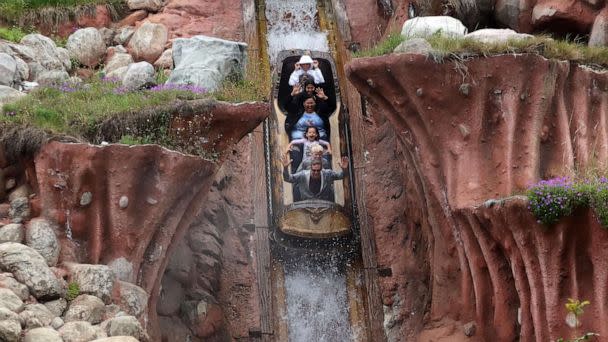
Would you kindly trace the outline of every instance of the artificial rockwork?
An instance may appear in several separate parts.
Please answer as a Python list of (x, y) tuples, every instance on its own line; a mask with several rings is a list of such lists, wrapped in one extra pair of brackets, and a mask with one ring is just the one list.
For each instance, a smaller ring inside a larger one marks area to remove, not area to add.
[[(608, 234), (598, 226), (591, 212), (577, 212), (576, 216), (549, 228), (540, 226), (528, 211), (525, 200), (517, 197), (505, 200), (539, 179), (568, 174), (605, 163), (608, 157), (606, 110), (608, 106), (608, 74), (564, 61), (552, 61), (536, 55), (499, 56), (484, 58), (448, 60), (438, 64), (421, 55), (393, 54), (386, 56), (352, 61), (346, 68), (349, 79), (369, 101), (374, 131), (381, 135), (368, 142), (372, 162), (366, 183), (368, 195), (388, 204), (381, 207), (367, 206), (375, 228), (379, 265), (392, 268), (392, 276), (382, 279), (386, 333), (392, 341), (404, 335), (423, 340), (441, 337), (511, 340), (544, 341), (571, 336), (564, 322), (566, 313), (564, 307), (567, 298), (589, 299), (592, 303), (579, 331), (594, 331), (606, 336), (606, 300), (602, 285), (605, 280), (602, 246), (608, 243)], [(399, 161), (400, 167), (387, 170), (376, 169), (385, 154), (386, 158)], [(386, 151), (371, 149), (383, 145)]]

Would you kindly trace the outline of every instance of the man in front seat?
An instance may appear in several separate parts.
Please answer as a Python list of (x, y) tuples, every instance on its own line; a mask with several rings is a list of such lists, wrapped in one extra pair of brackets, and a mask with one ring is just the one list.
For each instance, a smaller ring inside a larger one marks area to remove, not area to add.
[(314, 159), (311, 163), (310, 170), (303, 170), (290, 175), (288, 168), (291, 162), (289, 154), (285, 154), (282, 158), (283, 170), (283, 178), (286, 182), (293, 183), (298, 190), (301, 198), (293, 201), (302, 200), (319, 199), (329, 201), (333, 201), (333, 181), (343, 179), (344, 175), (344, 170), (348, 168), (349, 157), (342, 157), (340, 166), (342, 170), (336, 172), (332, 170), (322, 169), (322, 159)]

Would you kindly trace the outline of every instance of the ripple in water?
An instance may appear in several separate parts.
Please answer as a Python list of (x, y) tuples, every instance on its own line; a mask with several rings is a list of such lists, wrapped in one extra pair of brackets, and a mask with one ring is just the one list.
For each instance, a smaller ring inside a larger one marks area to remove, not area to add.
[(320, 32), (317, 20), (317, 15), (316, 0), (303, 0), (299, 1), (289, 0), (266, 0), (266, 11), (265, 13), (268, 24), (268, 31), (267, 36), (269, 56), (272, 64), (274, 63), (279, 52), (283, 50), (294, 49), (299, 49), (321, 51), (327, 52), (329, 50), (326, 32)]
[(307, 262), (301, 261), (296, 264), (286, 264), (285, 269), (285, 286), (287, 313), (287, 321), (289, 332), (289, 341), (294, 342), (304, 342), (317, 341), (321, 342), (354, 341), (349, 321), (348, 302), (346, 290), (346, 279), (344, 274), (335, 263), (321, 264), (317, 260)]

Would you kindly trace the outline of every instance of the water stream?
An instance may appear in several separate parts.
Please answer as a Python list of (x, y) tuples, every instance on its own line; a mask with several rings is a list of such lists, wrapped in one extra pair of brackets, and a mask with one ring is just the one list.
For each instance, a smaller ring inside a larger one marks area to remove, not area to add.
[[(353, 334), (349, 319), (349, 311), (346, 279), (344, 267), (336, 258), (329, 257), (325, 260), (311, 259), (303, 256), (294, 261), (285, 263), (285, 289), (287, 317), (283, 317), (288, 327), (290, 342), (331, 341), (353, 341)], [(329, 52), (327, 33), (319, 30), (316, 0), (266, 0), (266, 9), (265, 13), (268, 25), (267, 41), (271, 64), (275, 63), (278, 52), (288, 49), (299, 49)]]

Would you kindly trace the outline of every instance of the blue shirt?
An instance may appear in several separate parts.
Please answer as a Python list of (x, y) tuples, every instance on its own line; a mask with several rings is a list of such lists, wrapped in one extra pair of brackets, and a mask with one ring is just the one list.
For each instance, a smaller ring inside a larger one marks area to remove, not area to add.
[(324, 124), (322, 119), (316, 112), (310, 113), (304, 112), (295, 125), (294, 129), (291, 133), (291, 138), (292, 140), (305, 138), (304, 137), (307, 127), (312, 126), (316, 126), (319, 132), (320, 139), (326, 139), (326, 132), (324, 128)]

